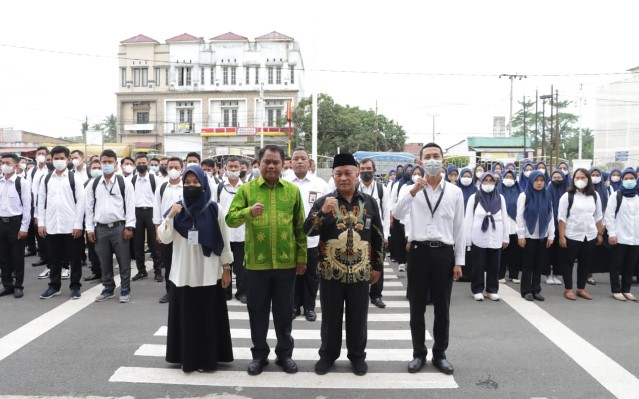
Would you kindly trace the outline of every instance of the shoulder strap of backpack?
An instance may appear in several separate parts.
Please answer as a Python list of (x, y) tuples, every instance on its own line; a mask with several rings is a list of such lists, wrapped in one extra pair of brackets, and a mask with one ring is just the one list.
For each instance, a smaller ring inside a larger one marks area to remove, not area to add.
[(38, 169), (38, 165), (37, 165), (33, 167), (31, 173), (31, 181), (33, 182), (35, 174), (36, 173)]
[(156, 184), (155, 177), (152, 173), (149, 173), (149, 177), (152, 190), (153, 193), (155, 193), (156, 188)]
[(102, 176), (96, 177), (92, 185), (92, 189), (94, 196), (94, 198), (93, 211), (95, 215), (95, 205), (97, 200), (96, 195), (96, 191), (100, 181), (102, 178)]
[(222, 191), (224, 187), (224, 183), (223, 182), (219, 182), (217, 186), (217, 195), (216, 200), (217, 198), (217, 203), (220, 203), (220, 198)]
[(45, 187), (44, 210), (45, 209), (47, 209), (48, 191), (48, 183), (50, 179), (53, 172), (49, 172), (46, 176), (44, 181)]
[(22, 206), (24, 205), (23, 202), (21, 194), (21, 176), (16, 176), (15, 185), (16, 192), (17, 192)]
[[(566, 218), (569, 218), (570, 216), (570, 211), (572, 207), (574, 200), (574, 196), (575, 196), (574, 192), (570, 192), (569, 194), (568, 192), (568, 203), (567, 214)], [(595, 202), (596, 200), (596, 195), (595, 197)]]
[(383, 186), (381, 182), (376, 182), (377, 184), (377, 188), (378, 196), (380, 200), (380, 203), (383, 199), (384, 192), (383, 190)]
[(616, 202), (615, 219), (618, 213), (622, 202), (623, 196), (622, 191), (620, 190), (618, 190), (616, 194)]
[(162, 202), (164, 191), (165, 193), (166, 188), (168, 184), (168, 182), (165, 182), (161, 185), (160, 190), (160, 199)]
[(125, 184), (124, 177), (120, 175), (116, 175), (120, 190), (123, 201), (123, 207), (125, 215), (126, 218), (126, 205), (125, 188)]
[(76, 195), (75, 190), (75, 182), (74, 173), (68, 173), (68, 175), (70, 186), (72, 192), (74, 203), (77, 203)]
[(137, 179), (137, 174), (133, 176), (131, 180), (131, 182), (134, 188), (135, 188), (136, 183)]

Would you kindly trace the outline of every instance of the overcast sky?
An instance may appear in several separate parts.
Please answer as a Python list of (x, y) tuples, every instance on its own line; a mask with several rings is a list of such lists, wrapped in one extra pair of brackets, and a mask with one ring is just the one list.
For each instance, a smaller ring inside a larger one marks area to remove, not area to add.
[(311, 94), (310, 70), (317, 70), (316, 90), (329, 94), (339, 103), (374, 110), (376, 100), (379, 112), (403, 125), (411, 141), (422, 142), (432, 139), (432, 114), (436, 114), (437, 142), (447, 147), (470, 135), (491, 134), (493, 116), (509, 116), (510, 82), (499, 74), (525, 74), (528, 78), (515, 82), (514, 96), (518, 101), (525, 95), (548, 94), (553, 83), (561, 98), (576, 101), (581, 94), (587, 101), (583, 109), (584, 127), (594, 127), (595, 89), (602, 84), (625, 79), (627, 70), (639, 65), (636, 36), (637, 1), (489, 1), (331, 1), (188, 1), (23, 1), (3, 2), (0, 29), (0, 126), (56, 136), (79, 134), (85, 114), (93, 124), (116, 112), (116, 93), (119, 74), (117, 56), (119, 42), (141, 33), (161, 42), (184, 32), (207, 39), (231, 31), (251, 39), (275, 30), (298, 40), (307, 71), (307, 95)]

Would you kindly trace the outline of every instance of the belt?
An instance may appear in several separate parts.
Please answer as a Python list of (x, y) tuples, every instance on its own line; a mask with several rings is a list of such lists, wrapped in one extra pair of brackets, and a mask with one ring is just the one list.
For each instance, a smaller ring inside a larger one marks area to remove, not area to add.
[(413, 241), (413, 245), (414, 244), (418, 246), (432, 248), (443, 248), (452, 247), (452, 245), (443, 243), (444, 242), (438, 241)]
[(99, 227), (107, 228), (111, 228), (124, 225), (125, 223), (125, 221), (118, 221), (114, 222), (106, 224), (100, 223), (96, 223), (96, 226)]
[(152, 207), (137, 207), (134, 209), (139, 210), (141, 210), (146, 211), (151, 210), (154, 208)]
[(18, 221), (22, 220), (22, 215), (15, 215), (17, 216), (5, 217), (0, 217), (0, 221), (3, 223), (7, 224), (12, 222), (14, 221)]

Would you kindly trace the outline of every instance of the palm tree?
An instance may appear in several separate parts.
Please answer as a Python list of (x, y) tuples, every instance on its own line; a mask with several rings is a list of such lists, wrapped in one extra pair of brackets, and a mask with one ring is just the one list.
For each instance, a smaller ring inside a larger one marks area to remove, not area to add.
[(99, 130), (103, 131), (103, 140), (105, 143), (109, 142), (113, 143), (117, 141), (117, 118), (112, 114), (110, 114), (101, 122), (93, 125), (92, 128), (95, 130)]

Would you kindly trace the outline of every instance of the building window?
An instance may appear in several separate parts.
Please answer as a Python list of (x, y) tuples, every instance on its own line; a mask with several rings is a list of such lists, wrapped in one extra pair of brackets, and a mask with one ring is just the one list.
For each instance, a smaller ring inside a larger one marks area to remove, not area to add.
[(273, 84), (273, 67), (269, 67), (267, 68), (268, 80), (268, 84)]
[(223, 68), (222, 66), (223, 78), (223, 85), (228, 85), (228, 68), (229, 67), (225, 66)]
[(121, 70), (121, 85), (122, 87), (126, 87), (127, 79), (126, 68), (120, 68)]
[(281, 84), (282, 82), (282, 67), (277, 67), (276, 70), (276, 84)]
[(158, 86), (159, 86), (161, 81), (160, 78), (160, 68), (154, 68), (154, 73), (155, 85)]
[(200, 85), (205, 85), (205, 69), (206, 68), (202, 67), (200, 69)]
[(213, 85), (215, 81), (215, 66), (213, 65), (211, 65), (210, 70), (210, 84)]
[(191, 77), (191, 72), (192, 68), (190, 67), (179, 67), (178, 69), (177, 67), (178, 75), (178, 86), (189, 86), (192, 84)]
[(255, 84), (259, 84), (259, 69), (260, 71), (259, 67), (255, 67)]
[(143, 86), (141, 87), (146, 87), (148, 84), (148, 69), (146, 68), (133, 68), (134, 78), (134, 86), (138, 87)]
[(169, 86), (170, 69), (170, 67), (167, 67), (165, 70), (165, 85), (168, 86)]
[(137, 112), (137, 123), (140, 124), (148, 124), (149, 122), (149, 112)]
[(250, 69), (249, 67), (245, 67), (245, 84), (248, 85), (250, 84)]
[(223, 101), (221, 105), (222, 109), (222, 113), (223, 127), (238, 127), (238, 108), (239, 104), (238, 101)]
[(271, 100), (266, 102), (265, 106), (267, 118), (267, 127), (276, 127), (278, 121), (282, 116), (284, 112), (284, 101), (275, 101)]
[(236, 85), (237, 71), (237, 67), (232, 67), (230, 68), (231, 72), (231, 85)]
[(177, 113), (178, 111), (178, 133), (191, 133), (193, 127), (192, 118), (193, 112), (193, 108), (179, 108), (181, 106), (185, 107), (194, 104), (192, 103), (178, 103), (178, 108)]
[(290, 83), (293, 84), (295, 83), (295, 70), (294, 66), (290, 66)]

